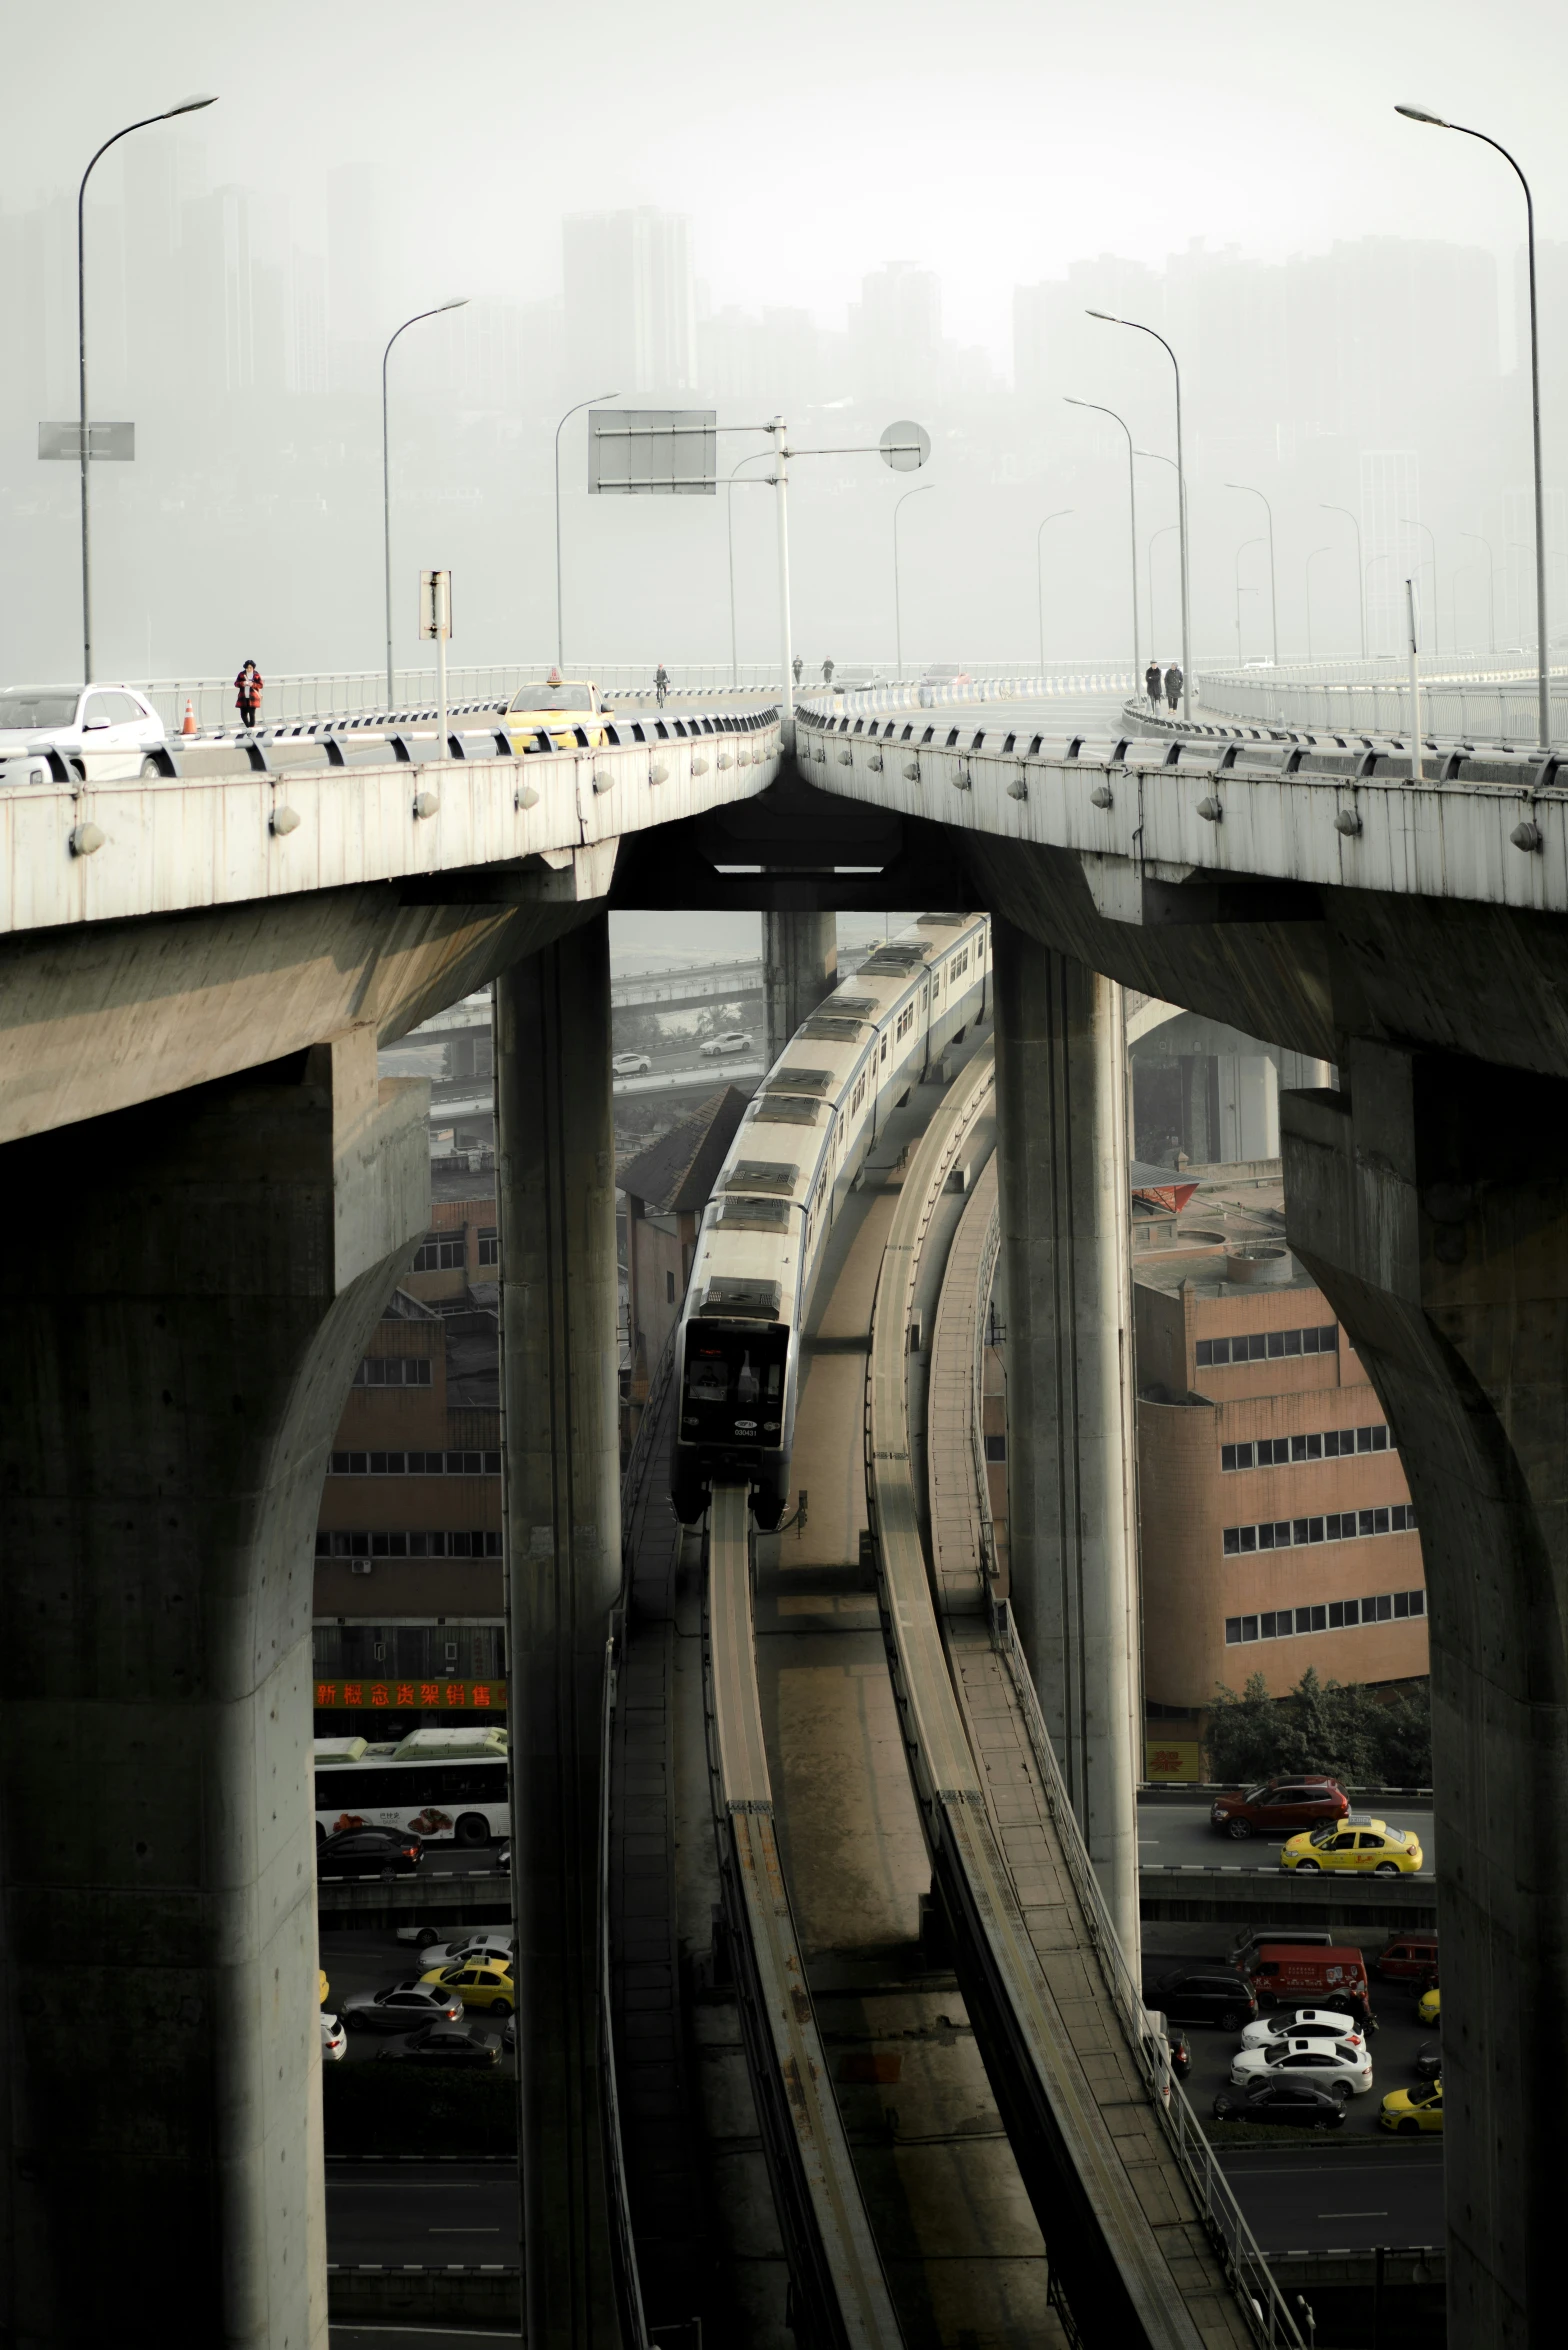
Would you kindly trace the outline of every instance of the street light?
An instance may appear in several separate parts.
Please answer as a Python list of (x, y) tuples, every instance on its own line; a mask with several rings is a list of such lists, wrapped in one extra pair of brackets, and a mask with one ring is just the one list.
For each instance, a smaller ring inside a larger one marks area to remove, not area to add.
[(1403, 526), (1423, 531), (1428, 538), (1431, 550), (1431, 565), (1433, 573), (1433, 654), (1440, 652), (1438, 575), (1435, 536), (1429, 526), (1411, 518), (1399, 517)]
[(1149, 622), (1151, 645), (1151, 662), (1158, 662), (1158, 637), (1155, 623), (1154, 562), (1154, 547), (1159, 538), (1179, 529), (1179, 524), (1164, 525), (1152, 533), (1147, 548)]
[(905, 492), (895, 502), (893, 513), (893, 559), (896, 657), (898, 681), (902, 682), (901, 604), (900, 599), (898, 519), (902, 505), (911, 497), (921, 494), (939, 485), (928, 483)]
[(1242, 591), (1240, 576), (1241, 557), (1251, 545), (1267, 543), (1262, 536), (1258, 536), (1240, 544), (1237, 548), (1235, 562), (1235, 618), (1238, 666), (1242, 662), (1241, 613), (1240, 599)]
[(1352, 510), (1320, 501), (1320, 510), (1331, 511), (1342, 515), (1351, 520), (1356, 536), (1358, 594), (1361, 654), (1363, 661), (1367, 658), (1365, 588), (1365, 576), (1363, 566), (1361, 529), (1358, 517)]
[(1133, 660), (1133, 693), (1138, 692), (1141, 676), (1141, 661), (1138, 612), (1136, 502), (1133, 441), (1130, 429), (1120, 415), (1101, 404), (1091, 403), (1065, 395), (1067, 403), (1109, 416), (1120, 426), (1127, 438), (1131, 552), (1132, 628)]
[(554, 486), (555, 508), (557, 632), (557, 672), (564, 671), (564, 632), (562, 576), (562, 533), (560, 477), (560, 435), (566, 421), (582, 410), (619, 396), (619, 392), (613, 391), (574, 404), (558, 422), (554, 439)]
[(158, 114), (132, 122), (108, 138), (91, 157), (80, 182), (77, 211), (79, 385), (79, 455), (81, 542), (83, 659), (84, 684), (93, 681), (93, 650), (90, 543), (88, 382), (87, 375), (84, 232), (85, 226), (85, 195), (90, 174), (108, 149), (140, 128), (202, 110), (216, 102), (216, 95), (198, 94), (186, 98)]
[(1156, 330), (1139, 322), (1091, 309), (1086, 314), (1102, 322), (1114, 323), (1145, 333), (1161, 344), (1171, 360), (1175, 379), (1176, 468), (1178, 475), (1178, 508), (1180, 528), (1182, 709), (1184, 717), (1190, 717), (1191, 668), (1189, 637), (1189, 539), (1183, 451), (1181, 380), (1178, 362), (1171, 346)]
[(387, 706), (390, 713), (395, 697), (393, 659), (393, 633), (390, 543), (390, 490), (388, 412), (388, 362), (393, 345), (410, 326), (423, 320), (467, 305), (467, 297), (451, 299), (405, 320), (389, 338), (383, 353), (382, 369), (384, 535), (384, 570)]
[[(1486, 549), (1488, 557), (1489, 627), (1489, 653), (1495, 657), (1496, 651), (1495, 604), (1495, 557), (1489, 540), (1479, 534), (1461, 531), (1458, 535), (1481, 545)], [(1456, 647), (1457, 651), (1457, 633), (1456, 629)]]
[[(1045, 639), (1043, 609), (1043, 531), (1049, 522), (1072, 514), (1075, 510), (1064, 509), (1055, 511), (1043, 518), (1037, 530), (1037, 599), (1040, 657), (1040, 672), (1043, 679), (1045, 667)], [(1137, 680), (1133, 688), (1137, 691)]]
[(1326, 545), (1314, 549), (1308, 555), (1305, 562), (1307, 655), (1309, 667), (1312, 662), (1311, 597), (1310, 569), (1312, 561), (1322, 554), (1333, 551), (1331, 546)]
[(1277, 581), (1271, 504), (1265, 494), (1254, 486), (1228, 482), (1225, 486), (1230, 489), (1258, 496), (1264, 505), (1268, 520), (1267, 541), (1269, 552), (1271, 602), (1271, 633), (1273, 662), (1277, 669), (1279, 658), (1277, 619)]
[[(775, 452), (771, 448), (741, 457), (730, 471), (726, 491), (726, 516), (728, 551), (729, 603), (732, 660), (732, 690), (738, 690), (738, 667), (734, 565), (733, 555), (732, 490), (736, 475), (741, 467), (762, 458), (771, 458)], [(773, 486), (772, 477), (756, 477), (756, 486)]]
[(1504, 157), (1518, 178), (1526, 203), (1530, 335), (1538, 658), (1538, 721), (1539, 747), (1544, 751), (1549, 747), (1550, 723), (1545, 544), (1536, 255), (1533, 195), (1524, 172), (1514, 156), (1491, 135), (1405, 104), (1394, 109), (1405, 118), (1434, 127), (1442, 127), (1479, 140)]

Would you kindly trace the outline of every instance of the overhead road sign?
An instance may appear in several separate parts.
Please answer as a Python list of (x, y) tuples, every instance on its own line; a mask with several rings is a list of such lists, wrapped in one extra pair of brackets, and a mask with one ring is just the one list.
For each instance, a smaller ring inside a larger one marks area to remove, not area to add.
[(879, 444), (880, 453), (885, 463), (894, 471), (908, 471), (920, 469), (929, 458), (931, 447), (930, 435), (914, 421), (904, 420), (893, 423), (883, 432)]
[(716, 410), (665, 410), (639, 411), (622, 409), (591, 417), (589, 436), (589, 490), (591, 494), (711, 495), (716, 493)]
[[(93, 422), (88, 425), (88, 457), (95, 461), (133, 461), (135, 454), (135, 424), (129, 421)], [(81, 454), (81, 429), (78, 421), (74, 419), (66, 422), (40, 422), (38, 429), (38, 456), (40, 460), (59, 459), (79, 463)]]

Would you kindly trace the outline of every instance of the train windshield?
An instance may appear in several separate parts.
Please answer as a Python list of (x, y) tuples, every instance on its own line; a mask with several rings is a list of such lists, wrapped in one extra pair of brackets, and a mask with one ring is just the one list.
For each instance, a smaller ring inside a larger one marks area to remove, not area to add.
[(743, 1442), (777, 1443), (780, 1437), (789, 1331), (776, 1324), (747, 1329), (693, 1322), (687, 1332), (682, 1408), (682, 1436), (688, 1441), (737, 1439)]

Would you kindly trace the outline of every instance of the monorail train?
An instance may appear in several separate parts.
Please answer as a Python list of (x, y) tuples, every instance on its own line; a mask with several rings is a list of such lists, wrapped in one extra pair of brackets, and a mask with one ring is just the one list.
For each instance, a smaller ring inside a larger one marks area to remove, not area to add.
[(749, 1482), (756, 1522), (765, 1531), (778, 1526), (788, 1495), (802, 1325), (826, 1240), (847, 1194), (894, 1108), (990, 1002), (990, 923), (985, 916), (930, 913), (873, 953), (803, 1024), (750, 1103), (705, 1210), (677, 1343), (680, 1386), (672, 1487), (675, 1512), (687, 1524), (702, 1517), (714, 1481)]

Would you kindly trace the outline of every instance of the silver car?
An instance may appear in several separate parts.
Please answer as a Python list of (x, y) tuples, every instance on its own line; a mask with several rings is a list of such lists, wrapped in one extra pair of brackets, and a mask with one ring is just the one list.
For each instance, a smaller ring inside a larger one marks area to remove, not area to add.
[(0, 760), (22, 763), (28, 754), (52, 750), (84, 759), (90, 780), (115, 780), (160, 773), (157, 760), (151, 755), (167, 741), (163, 722), (144, 696), (127, 686), (93, 684), (89, 686), (18, 687), (0, 689)]
[(404, 2032), (432, 2022), (460, 2022), (464, 2012), (459, 1996), (439, 1985), (428, 1985), (412, 1977), (377, 1993), (354, 1993), (342, 2002), (341, 2020), (348, 2031)]

